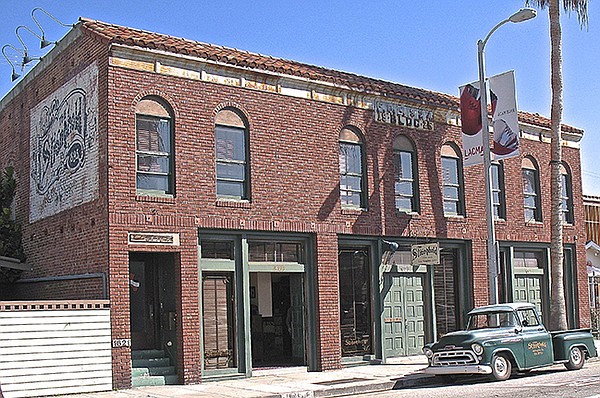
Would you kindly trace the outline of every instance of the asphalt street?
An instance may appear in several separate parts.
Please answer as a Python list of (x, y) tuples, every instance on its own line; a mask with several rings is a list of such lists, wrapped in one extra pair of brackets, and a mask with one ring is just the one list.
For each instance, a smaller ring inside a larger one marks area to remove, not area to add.
[(518, 374), (503, 382), (493, 382), (484, 377), (461, 378), (452, 384), (442, 382), (438, 383), (382, 392), (360, 395), (360, 398), (388, 397), (401, 398), (405, 397), (416, 398), (434, 397), (439, 398), (481, 398), (485, 397), (522, 398), (600, 398), (600, 361), (587, 362), (583, 369), (576, 371), (567, 371), (561, 364), (523, 374)]

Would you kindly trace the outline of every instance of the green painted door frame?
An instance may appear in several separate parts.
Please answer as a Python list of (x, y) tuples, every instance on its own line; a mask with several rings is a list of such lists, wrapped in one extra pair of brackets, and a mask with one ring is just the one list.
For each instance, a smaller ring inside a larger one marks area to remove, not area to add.
[[(372, 338), (374, 349), (373, 354), (374, 360), (385, 362), (387, 357), (384, 346), (386, 322), (385, 305), (385, 295), (384, 284), (386, 272), (391, 272), (386, 267), (383, 256), (388, 249), (388, 244), (384, 243), (382, 238), (368, 237), (353, 237), (344, 235), (338, 237), (338, 251), (365, 248), (369, 250), (371, 265), (373, 334)], [(456, 323), (463, 328), (467, 312), (473, 307), (471, 276), (472, 263), (470, 252), (470, 243), (466, 241), (440, 240), (440, 249), (446, 252), (452, 251), (455, 257), (456, 275), (456, 289), (458, 293), (457, 301), (459, 308), (456, 309)], [(411, 266), (394, 270), (396, 271), (409, 274), (413, 272), (423, 273), (424, 286), (423, 327), (423, 335), (425, 343), (434, 341), (436, 334), (436, 318), (434, 309), (433, 280), (433, 266), (422, 266), (414, 268)], [(406, 247), (416, 243), (424, 243), (423, 240), (418, 241), (414, 238), (391, 238), (385, 237), (385, 241), (392, 241)]]

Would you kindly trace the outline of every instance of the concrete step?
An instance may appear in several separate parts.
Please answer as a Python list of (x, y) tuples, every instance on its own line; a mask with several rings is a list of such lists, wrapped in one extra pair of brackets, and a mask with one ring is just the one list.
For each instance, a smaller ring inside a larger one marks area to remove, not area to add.
[(145, 376), (164, 376), (177, 374), (174, 366), (163, 366), (161, 367), (141, 367), (132, 369), (132, 377)]
[(132, 360), (132, 368), (145, 368), (162, 367), (166, 367), (171, 365), (170, 358), (166, 357), (155, 357), (157, 358), (152, 358), (136, 359)]
[(175, 385), (179, 383), (177, 375), (173, 374), (174, 375), (158, 376), (137, 376), (132, 378), (132, 387), (157, 386), (171, 385)]
[(136, 350), (132, 351), (131, 356), (132, 356), (132, 360), (139, 359), (145, 359), (152, 358), (165, 357), (165, 351), (163, 350), (154, 349), (150, 349), (148, 350)]

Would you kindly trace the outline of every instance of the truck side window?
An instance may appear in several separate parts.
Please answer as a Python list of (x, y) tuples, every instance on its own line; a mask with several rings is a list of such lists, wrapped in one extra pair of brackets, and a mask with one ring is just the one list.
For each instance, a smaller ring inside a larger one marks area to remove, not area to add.
[(522, 310), (518, 310), (518, 312), (519, 318), (523, 327), (527, 327), (538, 326), (539, 324), (538, 320), (533, 309), (526, 309)]

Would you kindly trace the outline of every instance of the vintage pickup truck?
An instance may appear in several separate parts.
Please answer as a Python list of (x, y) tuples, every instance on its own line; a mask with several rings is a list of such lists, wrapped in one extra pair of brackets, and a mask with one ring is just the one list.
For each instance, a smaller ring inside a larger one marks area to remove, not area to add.
[(541, 322), (535, 306), (528, 303), (507, 303), (476, 308), (468, 313), (468, 325), (466, 330), (447, 333), (437, 342), (428, 344), (422, 349), (428, 359), (429, 365), (423, 372), (450, 379), (463, 374), (487, 374), (494, 380), (507, 380), (513, 372), (526, 372), (535, 368), (561, 363), (571, 370), (580, 369), (584, 365), (586, 358), (598, 356), (590, 329), (583, 329), (554, 332), (548, 332)]

